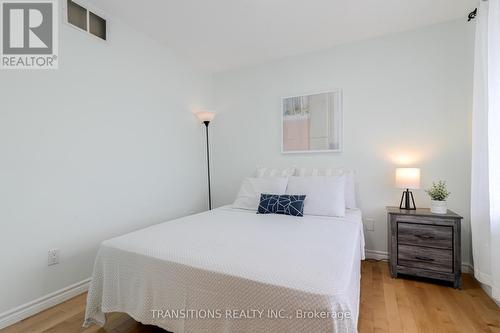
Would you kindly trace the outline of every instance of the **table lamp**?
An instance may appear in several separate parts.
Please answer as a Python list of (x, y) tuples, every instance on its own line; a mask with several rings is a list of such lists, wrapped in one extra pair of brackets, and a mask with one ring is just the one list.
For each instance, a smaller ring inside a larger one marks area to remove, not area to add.
[[(401, 189), (405, 189), (402, 195), (399, 208), (409, 210), (415, 210), (416, 208), (414, 198), (412, 193), (410, 190), (420, 189), (420, 168), (396, 168), (396, 172), (395, 179), (396, 187)], [(411, 197), (411, 202), (409, 201)]]

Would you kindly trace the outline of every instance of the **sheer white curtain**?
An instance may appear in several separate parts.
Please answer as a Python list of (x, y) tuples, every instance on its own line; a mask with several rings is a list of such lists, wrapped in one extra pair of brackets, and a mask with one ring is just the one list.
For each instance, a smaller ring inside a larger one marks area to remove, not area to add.
[(492, 296), (500, 303), (500, 0), (482, 0), (478, 9), (476, 28), (474, 80), (474, 97), (472, 147), (471, 216), (474, 268), (475, 277), (481, 282), (491, 288)]

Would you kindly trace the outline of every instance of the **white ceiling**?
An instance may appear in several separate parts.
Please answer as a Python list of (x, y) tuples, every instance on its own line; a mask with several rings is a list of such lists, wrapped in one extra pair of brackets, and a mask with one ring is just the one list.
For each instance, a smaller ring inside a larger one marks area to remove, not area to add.
[(211, 71), (220, 71), (288, 56), (327, 48), (338, 44), (416, 28), (458, 18), (466, 19), (468, 12), (474, 9), (478, 0), (264, 0), (147, 0), (143, 1), (121, 0), (89, 0), (93, 5), (118, 18), (162, 43), (201, 68)]

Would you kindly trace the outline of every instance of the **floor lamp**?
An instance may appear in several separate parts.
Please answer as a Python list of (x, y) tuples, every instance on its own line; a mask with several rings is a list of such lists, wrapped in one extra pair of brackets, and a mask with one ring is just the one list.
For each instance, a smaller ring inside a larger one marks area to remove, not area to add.
[(214, 119), (215, 115), (215, 113), (213, 112), (207, 111), (204, 111), (196, 113), (197, 118), (205, 125), (206, 133), (206, 147), (207, 165), (207, 169), (208, 191), (208, 200), (209, 210), (212, 210), (211, 191), (210, 166), (209, 143), (209, 126), (210, 122)]

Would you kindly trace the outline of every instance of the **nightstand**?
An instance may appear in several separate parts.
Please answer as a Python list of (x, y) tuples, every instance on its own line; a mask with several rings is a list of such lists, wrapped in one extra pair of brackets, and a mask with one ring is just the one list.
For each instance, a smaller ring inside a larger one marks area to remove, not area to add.
[(447, 281), (452, 282), (455, 288), (460, 288), (461, 284), (461, 223), (462, 217), (449, 210), (446, 214), (432, 214), (429, 209), (403, 210), (395, 207), (387, 207), (388, 221), (388, 235), (390, 268), (391, 276), (395, 278), (400, 274), (410, 275)]

